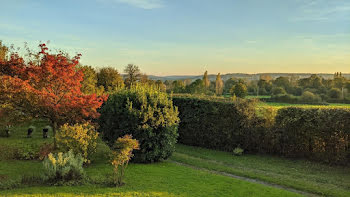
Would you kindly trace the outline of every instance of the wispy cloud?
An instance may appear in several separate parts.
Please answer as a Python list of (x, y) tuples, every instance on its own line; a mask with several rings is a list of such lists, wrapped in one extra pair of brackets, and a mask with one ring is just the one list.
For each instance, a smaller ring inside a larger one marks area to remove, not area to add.
[(341, 0), (337, 1), (321, 0), (311, 0), (307, 2), (301, 2), (303, 3), (299, 8), (298, 14), (296, 14), (296, 16), (291, 18), (290, 20), (294, 22), (303, 21), (326, 21), (336, 19), (340, 17), (345, 18), (345, 16), (350, 16), (350, 3), (349, 1)]
[(259, 42), (255, 40), (254, 40), (246, 40), (245, 43), (250, 44), (255, 44)]
[(130, 5), (133, 6), (144, 9), (151, 9), (160, 8), (164, 6), (164, 4), (162, 0), (114, 0), (115, 2), (120, 3), (125, 3)]

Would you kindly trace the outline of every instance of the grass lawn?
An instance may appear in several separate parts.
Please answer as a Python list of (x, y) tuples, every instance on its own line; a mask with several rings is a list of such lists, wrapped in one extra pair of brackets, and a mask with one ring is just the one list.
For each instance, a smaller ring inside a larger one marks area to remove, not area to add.
[(208, 169), (261, 180), (267, 182), (281, 185), (312, 193), (329, 196), (350, 196), (350, 168), (342, 167), (333, 167), (303, 160), (294, 160), (264, 155), (254, 155), (234, 156), (230, 153), (212, 150), (196, 147), (187, 146), (178, 144), (176, 153), (171, 158), (172, 160), (190, 165)]
[[(43, 168), (41, 161), (8, 160), (0, 159), (0, 187), (9, 184), (20, 184), (14, 189), (0, 190), (0, 196), (85, 196), (90, 195), (113, 196), (300, 196), (299, 194), (293, 193), (285, 190), (237, 179), (187, 167), (167, 161), (151, 164), (130, 164), (127, 170), (125, 179), (126, 185), (118, 188), (105, 185), (112, 172), (112, 168), (108, 161), (108, 156), (109, 148), (101, 141), (98, 142), (98, 150), (91, 165), (85, 168), (87, 174), (88, 180), (84, 185), (78, 186), (31, 186), (21, 185), (21, 179), (23, 175), (37, 175), (41, 173)], [(41, 130), (34, 134), (30, 139), (24, 138), (27, 125), (24, 125), (15, 129), (15, 133), (9, 138), (0, 138), (0, 143), (7, 143), (2, 146), (15, 146), (26, 147), (32, 144), (40, 144), (53, 139), (41, 139)], [(37, 128), (45, 125), (45, 123), (36, 124)]]
[(262, 99), (267, 99), (272, 97), (269, 95), (263, 95), (255, 96), (249, 95), (244, 98), (251, 99), (257, 99), (261, 98)]
[[(202, 196), (299, 196), (290, 192), (261, 185), (247, 182), (223, 176), (197, 170), (167, 162), (152, 164), (133, 164), (129, 166), (126, 175), (126, 185), (120, 188), (108, 187), (96, 184), (79, 186), (37, 187), (27, 187), (16, 189), (0, 191), (0, 195), (12, 196), (21, 195), (31, 195), (36, 196), (40, 194), (44, 196), (59, 195), (71, 196), (92, 194), (96, 194), (128, 196)], [(36, 170), (40, 170), (41, 166), (39, 162), (27, 161), (2, 161), (0, 164), (0, 173), (6, 174), (10, 177), (19, 177), (19, 174), (30, 172), (33, 167)], [(92, 165), (86, 169), (88, 176), (95, 181), (101, 180), (110, 174), (112, 170), (108, 164), (98, 163)], [(14, 168), (19, 169), (19, 171), (7, 169)]]
[(275, 107), (279, 108), (286, 107), (299, 107), (316, 108), (350, 108), (350, 104), (335, 103), (331, 103), (328, 105), (319, 105), (301, 104), (291, 104), (287, 103), (269, 102), (260, 102), (258, 106), (261, 107)]

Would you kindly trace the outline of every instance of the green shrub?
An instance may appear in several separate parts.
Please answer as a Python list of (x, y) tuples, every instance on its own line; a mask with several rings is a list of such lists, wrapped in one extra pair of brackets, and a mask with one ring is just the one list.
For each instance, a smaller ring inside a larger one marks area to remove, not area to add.
[(286, 94), (286, 92), (284, 88), (282, 87), (275, 87), (272, 89), (272, 93), (273, 95)]
[(263, 126), (264, 119), (257, 116), (255, 106), (255, 101), (236, 98), (235, 102), (228, 100), (224, 100), (213, 98), (196, 97), (188, 96), (186, 97), (182, 96), (180, 97), (174, 97), (173, 100), (174, 104), (179, 108), (179, 116), (181, 121), (179, 127), (179, 142), (184, 144), (203, 147), (213, 149), (217, 149), (231, 152), (235, 148), (239, 146), (248, 151), (256, 151), (260, 145), (259, 138), (260, 132), (257, 131)]
[(55, 135), (58, 149), (64, 152), (71, 150), (76, 154), (81, 154), (84, 159), (84, 163), (90, 163), (91, 155), (96, 152), (97, 138), (98, 134), (94, 127), (88, 123), (82, 124), (76, 124), (71, 126), (67, 124), (63, 125), (59, 130), (59, 132)]
[(297, 108), (293, 107), (277, 109), (269, 108), (259, 108), (256, 110), (254, 103), (238, 99), (236, 102), (220, 101), (215, 99), (200, 97), (182, 97), (173, 97), (174, 104), (179, 107), (179, 114), (181, 121), (179, 127), (179, 142), (187, 145), (198, 146), (206, 148), (222, 150), (231, 152), (237, 147), (243, 148), (246, 152), (255, 153), (265, 153), (300, 158), (304, 158), (317, 161), (334, 164), (343, 164), (348, 165), (350, 162), (350, 109), (342, 108)]
[(233, 154), (236, 156), (241, 156), (243, 154), (244, 150), (238, 147), (233, 150)]
[(75, 155), (72, 150), (71, 150), (66, 153), (59, 152), (59, 153), (54, 154), (50, 153), (47, 158), (45, 158), (43, 162), (44, 170), (44, 179), (49, 182), (54, 183), (56, 183), (62, 181), (66, 181), (79, 180), (84, 178), (85, 174), (83, 169), (83, 165), (84, 159), (80, 154)]
[(301, 103), (302, 102), (309, 103), (320, 103), (322, 100), (320, 96), (314, 94), (314, 93), (308, 91), (304, 91), (300, 98)]
[(336, 88), (332, 88), (329, 92), (328, 94), (331, 99), (341, 99), (342, 97), (342, 91), (340, 89)]
[(104, 104), (100, 111), (101, 115), (98, 121), (100, 126), (99, 130), (105, 139), (111, 147), (117, 138), (118, 138), (130, 133), (134, 138), (138, 140), (140, 144), (140, 150), (135, 151), (135, 156), (132, 161), (141, 162), (153, 162), (168, 158), (174, 151), (178, 135), (177, 130), (179, 121), (177, 108), (173, 106), (172, 100), (168, 98), (167, 94), (159, 91), (159, 90), (148, 87), (135, 86), (128, 89), (122, 89), (109, 96), (108, 101), (104, 103)]
[(292, 94), (280, 94), (276, 95), (272, 95), (271, 97), (271, 101), (277, 102), (292, 103), (298, 103), (299, 99), (298, 99), (299, 97), (291, 95)]
[(35, 160), (39, 158), (39, 154), (40, 144), (28, 143), (23, 143), (22, 141), (20, 144), (18, 140), (18, 144), (12, 144), (13, 142), (8, 143), (0, 144), (0, 159), (5, 159), (9, 160), (13, 159), (18, 160)]
[(275, 134), (277, 137), (278, 145), (275, 149), (279, 150), (279, 154), (292, 157), (301, 157), (328, 163), (343, 164), (350, 162), (350, 109), (333, 108), (324, 108), (320, 109), (314, 108), (300, 108), (290, 107), (288, 108), (283, 108), (278, 111), (276, 118), (276, 125)]

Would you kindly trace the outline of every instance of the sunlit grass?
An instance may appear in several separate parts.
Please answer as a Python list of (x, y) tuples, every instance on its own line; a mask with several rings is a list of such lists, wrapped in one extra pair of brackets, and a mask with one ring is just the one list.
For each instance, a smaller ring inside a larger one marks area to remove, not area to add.
[[(0, 196), (300, 196), (297, 194), (284, 190), (245, 181), (211, 173), (206, 171), (198, 170), (172, 163), (167, 161), (150, 164), (130, 164), (127, 169), (124, 186), (116, 188), (107, 184), (112, 173), (112, 167), (109, 163), (109, 148), (100, 140), (99, 140), (97, 153), (93, 157), (92, 164), (85, 168), (87, 176), (87, 180), (83, 185), (77, 186), (31, 186), (21, 185), (21, 179), (23, 175), (33, 175), (40, 176), (43, 169), (42, 163), (38, 161), (0, 160), (0, 186), (7, 183), (11, 184), (14, 183), (16, 188), (7, 190), (0, 190)], [(10, 145), (15, 142), (20, 143), (24, 146), (46, 142), (46, 139), (42, 139), (39, 132), (34, 134), (33, 138), (25, 138), (25, 130), (28, 125), (24, 125), (15, 129), (16, 134), (9, 138), (0, 138), (0, 142), (10, 141)], [(45, 125), (36, 124), (35, 126), (40, 127)]]
[(171, 158), (172, 160), (203, 168), (208, 169), (261, 180), (271, 183), (282, 185), (304, 191), (329, 196), (350, 196), (350, 169), (345, 167), (330, 166), (304, 160), (295, 160), (265, 155), (252, 155), (248, 154), (243, 156), (235, 156), (231, 153), (206, 149), (202, 148), (182, 145), (178, 144), (176, 153)]

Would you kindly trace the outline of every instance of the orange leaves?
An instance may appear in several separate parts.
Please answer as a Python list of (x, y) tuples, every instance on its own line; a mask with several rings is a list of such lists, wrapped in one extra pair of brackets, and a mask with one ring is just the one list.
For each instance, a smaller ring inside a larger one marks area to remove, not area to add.
[(107, 96), (99, 97), (95, 95), (84, 95), (80, 89), (83, 78), (83, 71), (77, 71), (76, 67), (82, 54), (79, 54), (70, 59), (65, 53), (60, 51), (56, 54), (50, 53), (45, 43), (39, 45), (40, 51), (35, 55), (36, 59), (25, 62), (24, 59), (17, 54), (12, 54), (8, 61), (0, 62), (0, 74), (1, 78), (0, 91), (0, 103), (5, 101), (14, 103), (16, 107), (25, 113), (32, 114), (39, 117), (48, 119), (59, 124), (63, 124), (67, 122), (79, 122), (88, 119), (97, 118), (99, 115), (96, 109), (100, 107)]

